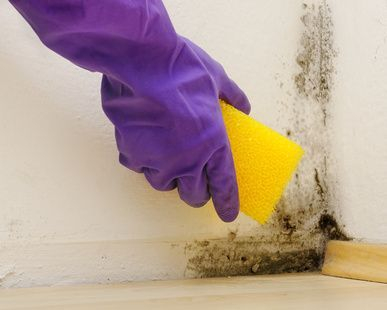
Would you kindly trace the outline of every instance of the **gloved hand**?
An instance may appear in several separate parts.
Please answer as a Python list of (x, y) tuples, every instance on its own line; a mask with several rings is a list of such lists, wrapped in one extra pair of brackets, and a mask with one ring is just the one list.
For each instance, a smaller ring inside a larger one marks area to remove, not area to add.
[(160, 0), (130, 1), (126, 0), (11, 0), (12, 4), (21, 12), (47, 46), (81, 67), (104, 74), (101, 91), (104, 111), (115, 126), (115, 130), (120, 162), (129, 169), (143, 173), (151, 185), (158, 190), (171, 190), (177, 187), (182, 200), (194, 207), (201, 207), (212, 197), (216, 210), (221, 219), (228, 222), (235, 219), (239, 211), (238, 191), (233, 160), (219, 105), (218, 98), (222, 98), (244, 112), (249, 114), (250, 106), (245, 95), (229, 78), (221, 66), (196, 45), (176, 33)]

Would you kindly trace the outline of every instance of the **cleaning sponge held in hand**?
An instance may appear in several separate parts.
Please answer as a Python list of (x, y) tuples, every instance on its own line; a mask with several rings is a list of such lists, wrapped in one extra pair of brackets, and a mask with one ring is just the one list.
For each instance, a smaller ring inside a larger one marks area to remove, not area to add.
[(223, 101), (220, 101), (222, 112), (232, 151), (236, 172), (239, 191), (240, 205), (241, 211), (261, 223), (264, 224), (272, 214), (303, 154), (301, 147), (278, 133), (231, 106)]

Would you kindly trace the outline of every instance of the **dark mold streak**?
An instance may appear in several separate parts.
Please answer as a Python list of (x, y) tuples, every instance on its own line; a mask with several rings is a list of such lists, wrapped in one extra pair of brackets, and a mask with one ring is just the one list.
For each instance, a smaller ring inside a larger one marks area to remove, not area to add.
[(326, 198), (325, 191), (319, 177), (319, 175), (318, 171), (315, 167), (314, 171), (315, 171), (314, 177), (317, 189), (317, 193), (320, 198), (322, 202), (326, 201)]
[(333, 37), (331, 13), (330, 9), (325, 0), (316, 8), (314, 4), (312, 5), (303, 4), (303, 8), (306, 12), (301, 18), (302, 23), (304, 24), (305, 30), (302, 36), (301, 43), (302, 48), (296, 59), (296, 61), (301, 70), (294, 78), (294, 80), (298, 94), (306, 98), (312, 97), (315, 101), (321, 105), (321, 110), (323, 114), (323, 120), (325, 127), (328, 114), (327, 109), (327, 105), (330, 100), (333, 81), (332, 76), (334, 72), (333, 60), (337, 53), (333, 47)]
[(325, 236), (327, 240), (338, 240), (347, 241), (352, 239), (346, 234), (337, 222), (337, 221), (331, 214), (325, 213), (323, 214), (322, 214), (318, 223), (318, 227)]
[[(209, 277), (313, 271), (318, 270), (321, 266), (326, 242), (331, 239), (350, 240), (336, 216), (330, 203), (332, 182), (328, 174), (329, 162), (329, 149), (326, 142), (328, 110), (330, 103), (334, 69), (333, 60), (336, 55), (333, 45), (333, 28), (330, 9), (325, 0), (321, 0), (319, 5), (303, 4), (303, 15), (301, 19), (304, 27), (301, 37), (300, 48), (296, 61), (300, 69), (294, 77), (295, 90), (299, 96), (293, 96), (281, 80), (279, 88), (294, 98), (292, 125), (286, 128), (285, 133), (287, 137), (297, 138), (305, 150), (305, 157), (286, 193), (279, 202), (275, 212), (265, 226), (251, 232), (251, 236), (238, 236), (238, 231), (231, 231), (225, 238), (208, 240), (194, 241), (185, 245), (185, 252), (187, 259), (186, 275), (192, 277)], [(283, 107), (289, 111), (289, 103)], [(279, 73), (274, 77), (277, 81)]]

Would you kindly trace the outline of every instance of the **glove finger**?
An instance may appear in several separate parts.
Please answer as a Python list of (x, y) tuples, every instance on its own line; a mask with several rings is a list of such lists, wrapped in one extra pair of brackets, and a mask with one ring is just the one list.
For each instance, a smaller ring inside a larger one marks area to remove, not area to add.
[(251, 110), (251, 106), (247, 97), (245, 94), (239, 87), (236, 83), (227, 77), (226, 76), (223, 82), (222, 82), (219, 94), (220, 98), (233, 106), (237, 109), (241, 111), (246, 114), (249, 114)]
[(218, 216), (225, 222), (230, 222), (236, 219), (239, 212), (239, 198), (238, 189), (234, 165), (231, 151), (228, 145), (214, 153), (207, 164), (206, 168), (209, 186), (209, 190)]
[(149, 168), (144, 168), (143, 171), (145, 176), (147, 180), (153, 188), (159, 191), (169, 191), (174, 189), (177, 187), (177, 183), (176, 179), (169, 177), (160, 174), (157, 170)]
[(189, 205), (196, 208), (204, 206), (210, 199), (210, 195), (208, 189), (207, 178), (205, 172), (204, 170), (199, 177), (191, 176), (185, 176), (178, 178), (177, 182), (178, 186), (178, 192), (181, 199)]

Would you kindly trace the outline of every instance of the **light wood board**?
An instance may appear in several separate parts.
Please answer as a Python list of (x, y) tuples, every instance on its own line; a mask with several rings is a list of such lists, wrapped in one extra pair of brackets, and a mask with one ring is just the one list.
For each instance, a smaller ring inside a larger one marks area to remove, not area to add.
[(342, 241), (331, 241), (328, 243), (322, 273), (328, 275), (363, 280), (387, 283), (387, 244), (375, 244), (354, 242)]
[(320, 310), (348, 309), (355, 310), (360, 309), (387, 310), (387, 285), (378, 283), (351, 280), (324, 276), (317, 274), (298, 274), (294, 275), (261, 276), (172, 281), (162, 281), (131, 283), (115, 285), (104, 285), (36, 288), (22, 289), (0, 289), (0, 310), (32, 309), (51, 310), (63, 309), (70, 310), (131, 309), (136, 310), (147, 309), (190, 310), (219, 309), (224, 310), (263, 309), (267, 310), (286, 309), (307, 309)]

